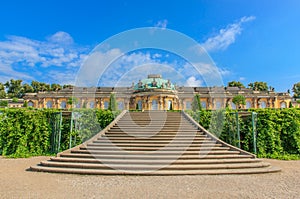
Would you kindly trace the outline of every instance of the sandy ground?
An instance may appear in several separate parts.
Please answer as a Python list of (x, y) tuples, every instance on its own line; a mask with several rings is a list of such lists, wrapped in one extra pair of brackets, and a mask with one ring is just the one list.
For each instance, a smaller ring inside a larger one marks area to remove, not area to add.
[(230, 175), (208, 176), (96, 176), (65, 174), (58, 174), (26, 171), (27, 168), (49, 158), (50, 157), (36, 157), (25, 159), (7, 159), (0, 156), (0, 198), (70, 198), (74, 199), (79, 198), (175, 198), (300, 198), (300, 161), (292, 161), (266, 160), (265, 161), (282, 168), (282, 172), (269, 174), (247, 175)]

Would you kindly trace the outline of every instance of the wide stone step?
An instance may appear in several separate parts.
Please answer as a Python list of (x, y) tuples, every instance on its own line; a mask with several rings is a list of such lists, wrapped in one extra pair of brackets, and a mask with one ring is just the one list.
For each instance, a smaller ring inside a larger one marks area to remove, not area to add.
[(188, 133), (184, 134), (183, 133), (173, 134), (154, 134), (150, 134), (142, 132), (137, 133), (135, 132), (127, 133), (129, 132), (119, 133), (114, 133), (108, 132), (110, 133), (106, 133), (103, 137), (132, 137), (136, 136), (137, 137), (154, 138), (171, 138), (175, 137), (182, 138), (207, 138), (207, 135), (201, 134), (192, 134)]
[(168, 160), (173, 159), (171, 160), (184, 159), (198, 159), (196, 160), (203, 159), (237, 159), (250, 158), (254, 158), (250, 155), (232, 154), (224, 154), (220, 155), (212, 154), (208, 154), (200, 156), (199, 154), (195, 155), (180, 155), (176, 154), (171, 155), (151, 154), (146, 154), (148, 155), (142, 154), (131, 154), (127, 153), (125, 157), (124, 154), (99, 154), (69, 153), (63, 153), (59, 155), (61, 156), (59, 157), (70, 157), (75, 158), (73, 157), (80, 158), (86, 158), (105, 159), (125, 159), (123, 160), (130, 159), (140, 159), (140, 160), (144, 159), (157, 160), (161, 160), (163, 159)]
[(229, 159), (231, 158), (223, 159), (180, 159), (173, 161), (174, 160), (151, 159), (108, 159), (103, 158), (99, 159), (93, 158), (85, 158), (63, 157), (52, 157), (50, 158), (52, 161), (61, 162), (76, 162), (81, 163), (79, 162), (86, 163), (100, 163), (102, 162), (108, 164), (151, 164), (182, 164), (222, 164), (227, 163), (225, 164), (244, 163), (253, 163), (262, 162), (262, 160), (260, 159), (251, 158), (239, 159)]
[(161, 150), (150, 151), (146, 150), (127, 151), (119, 149), (118, 150), (116, 146), (114, 149), (108, 151), (90, 150), (71, 150), (71, 153), (91, 154), (93, 155), (102, 154), (113, 154), (120, 155), (118, 154), (124, 155), (139, 154), (144, 155), (142, 154), (149, 155), (147, 154), (152, 155), (152, 154), (164, 156), (165, 155), (176, 155), (180, 154), (187, 155), (205, 155), (209, 154), (220, 155), (226, 154), (224, 155), (231, 154), (239, 154), (241, 153), (237, 151), (219, 150), (208, 150), (210, 149), (205, 150), (195, 151), (190, 151), (182, 149), (175, 149), (171, 151), (172, 150), (163, 150), (166, 148), (164, 148)]
[(266, 167), (270, 166), (270, 164), (261, 162), (254, 163), (248, 164), (250, 163), (244, 163), (226, 164), (228, 163), (220, 164), (196, 164), (198, 165), (190, 164), (175, 164), (157, 164), (153, 165), (145, 164), (130, 164), (132, 165), (124, 164), (108, 164), (104, 162), (103, 161), (104, 164), (85, 163), (63, 162), (45, 161), (43, 161), (40, 163), (42, 166), (53, 167), (77, 168), (94, 169), (116, 169), (133, 171), (142, 170), (155, 170), (159, 169), (166, 170), (180, 170), (201, 169), (205, 169), (209, 170), (214, 169), (234, 169), (255, 168)]
[(140, 128), (120, 128), (112, 128), (108, 131), (113, 132), (141, 132), (141, 131), (146, 133), (147, 132), (152, 132), (169, 133), (173, 133), (175, 134), (179, 132), (184, 133), (194, 132), (195, 133), (200, 133), (200, 131), (193, 129), (185, 129), (185, 130), (169, 128), (168, 129), (152, 128), (154, 129), (148, 128), (144, 128), (146, 129)]
[(101, 138), (98, 140), (94, 140), (93, 143), (129, 143), (138, 143), (143, 144), (141, 143), (160, 144), (170, 144), (168, 143), (175, 144), (190, 144), (194, 143), (195, 144), (209, 143), (211, 144), (216, 142), (208, 139), (200, 140), (176, 140), (178, 139), (170, 140), (124, 140), (120, 139), (116, 140), (117, 139), (112, 140), (106, 139), (101, 139)]
[(180, 140), (195, 140), (199, 141), (200, 140), (205, 140), (209, 138), (201, 137), (174, 137), (176, 136), (168, 137), (155, 137), (157, 136), (150, 137), (143, 135), (140, 135), (136, 136), (107, 136), (100, 138), (97, 139), (100, 140), (104, 138), (111, 140), (151, 140), (172, 141), (173, 139)]
[(80, 150), (86, 150), (90, 151), (99, 150), (103, 151), (112, 150), (116, 150), (118, 149), (128, 151), (150, 151), (159, 150), (163, 148), (163, 150), (170, 151), (180, 151), (184, 150), (189, 151), (197, 151), (199, 152), (201, 150), (205, 151), (214, 150), (228, 150), (231, 148), (227, 147), (204, 147), (190, 146), (187, 148), (188, 147), (172, 146), (154, 147), (141, 147), (143, 146), (138, 147), (134, 146), (136, 147), (131, 146), (127, 147), (121, 146), (111, 145), (109, 146), (95, 147), (90, 146), (84, 147), (80, 147)]
[(39, 171), (57, 173), (81, 174), (90, 175), (126, 175), (130, 174), (147, 175), (216, 175), (245, 174), (255, 174), (266, 173), (277, 172), (281, 170), (279, 168), (271, 167), (250, 168), (244, 169), (217, 169), (219, 170), (211, 169), (206, 169), (208, 170), (202, 169), (180, 170), (166, 170), (144, 171), (145, 172), (137, 171), (115, 170), (109, 169), (111, 170), (88, 169), (84, 169), (78, 168), (79, 169), (71, 168), (50, 167), (38, 166), (33, 166), (32, 165), (31, 170), (35, 171)]
[[(166, 146), (166, 144), (148, 143), (142, 143), (144, 144), (136, 143), (117, 143), (108, 142), (104, 143), (90, 143), (86, 145), (89, 146), (109, 146), (114, 145), (122, 147), (141, 147), (162, 147)], [(194, 147), (192, 146), (199, 147), (214, 147), (214, 146), (218, 147), (222, 146), (222, 144), (212, 143), (205, 143), (197, 144), (193, 143), (188, 145), (190, 146), (188, 147)], [(175, 145), (171, 143), (167, 145), (170, 146), (186, 146), (186, 144), (177, 144)]]

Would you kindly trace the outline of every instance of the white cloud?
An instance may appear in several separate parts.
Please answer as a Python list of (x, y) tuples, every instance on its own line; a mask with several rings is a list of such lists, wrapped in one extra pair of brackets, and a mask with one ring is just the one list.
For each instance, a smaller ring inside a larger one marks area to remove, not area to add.
[(167, 27), (168, 21), (169, 20), (163, 19), (165, 20), (161, 20), (157, 22), (154, 26), (160, 28), (165, 29)]
[(245, 81), (247, 79), (244, 77), (239, 77), (239, 81)]
[[(60, 31), (52, 35), (48, 36), (45, 40), (41, 41), (19, 36), (8, 36), (6, 40), (0, 42), (0, 68), (1, 66), (0, 75), (2, 77), (7, 77), (16, 79), (19, 78), (25, 80), (31, 80), (38, 77), (33, 77), (41, 73), (48, 68), (52, 68), (52, 72), (56, 67), (64, 68), (64, 71), (68, 71), (70, 68), (74, 68), (78, 69), (81, 64), (87, 55), (88, 48), (85, 48), (76, 46), (72, 37), (66, 32)], [(51, 72), (52, 76), (48, 76), (48, 81), (55, 80), (55, 73)], [(43, 78), (51, 74), (47, 74), (38, 78)]]
[(186, 82), (185, 86), (193, 87), (197, 87), (202, 86), (203, 83), (202, 80), (196, 79), (196, 77), (192, 76), (188, 78)]
[(236, 23), (230, 24), (225, 28), (220, 30), (218, 34), (214, 36), (207, 39), (202, 45), (207, 51), (214, 51), (223, 50), (227, 49), (229, 45), (233, 44), (235, 42), (237, 35), (240, 35), (242, 31), (242, 24), (251, 21), (255, 19), (254, 15), (249, 17), (243, 17)]

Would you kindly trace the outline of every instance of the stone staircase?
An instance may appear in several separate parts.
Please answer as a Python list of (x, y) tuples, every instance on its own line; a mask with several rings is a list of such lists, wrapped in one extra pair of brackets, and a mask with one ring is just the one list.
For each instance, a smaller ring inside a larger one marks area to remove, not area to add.
[(37, 171), (82, 174), (113, 174), (166, 175), (216, 174), (247, 174), (264, 173), (280, 171), (280, 168), (275, 168), (259, 159), (254, 155), (230, 145), (222, 141), (215, 137), (193, 120), (190, 116), (183, 112), (169, 112), (159, 111), (133, 112), (123, 111), (111, 124), (87, 142), (58, 154), (50, 159), (30, 168), (31, 171)]

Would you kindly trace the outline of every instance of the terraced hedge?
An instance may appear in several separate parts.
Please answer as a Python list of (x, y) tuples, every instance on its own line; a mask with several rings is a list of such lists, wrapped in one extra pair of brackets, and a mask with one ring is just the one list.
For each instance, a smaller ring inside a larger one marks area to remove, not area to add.
[[(53, 134), (55, 120), (54, 115), (61, 110), (47, 109), (42, 110), (24, 109), (0, 109), (0, 154), (12, 157), (27, 157), (37, 155), (44, 155), (53, 152), (52, 150), (53, 141), (51, 137)], [(72, 136), (72, 146), (78, 144), (87, 139), (105, 127), (114, 119), (117, 114), (107, 110), (95, 110), (83, 109), (74, 111), (80, 116), (73, 128), (72, 132), (70, 131), (71, 117), (64, 114), (62, 118), (60, 148), (61, 151), (69, 148), (70, 140), (70, 136)]]
[[(258, 113), (257, 120), (257, 153), (258, 157), (264, 157), (284, 159), (300, 159), (300, 109), (290, 108), (288, 109), (262, 109), (248, 110), (249, 112), (254, 111)], [(224, 110), (222, 111), (203, 111), (195, 113), (190, 111), (189, 114), (204, 127), (208, 129), (213, 133), (220, 137), (223, 140), (233, 145), (237, 146), (237, 128), (235, 111), (231, 110)], [(254, 152), (253, 143), (251, 116), (245, 116), (243, 117), (239, 117), (239, 122), (241, 142), (241, 148), (252, 153)]]

